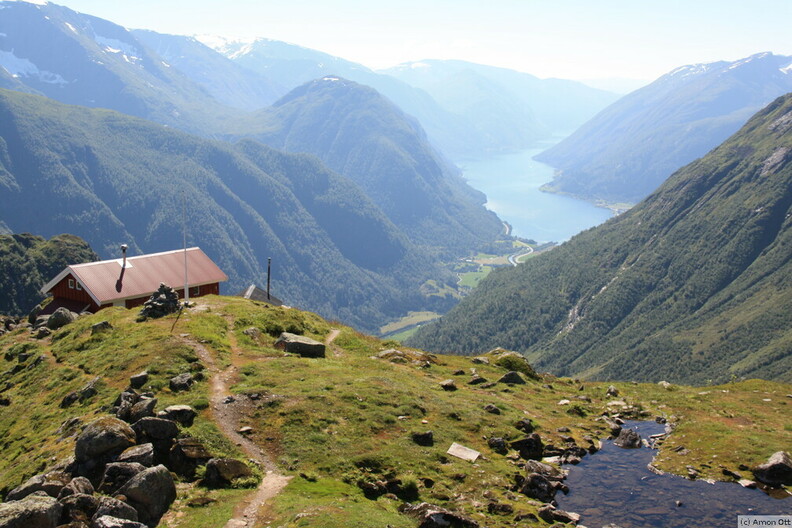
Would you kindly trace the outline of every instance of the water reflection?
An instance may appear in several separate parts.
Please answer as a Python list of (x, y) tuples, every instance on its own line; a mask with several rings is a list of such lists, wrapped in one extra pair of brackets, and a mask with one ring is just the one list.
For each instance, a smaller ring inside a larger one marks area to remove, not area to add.
[[(622, 449), (607, 441), (603, 449), (594, 455), (588, 456), (577, 466), (565, 466), (570, 471), (566, 482), (570, 489), (569, 495), (557, 494), (556, 499), (560, 509), (579, 513), (582, 517), (580, 523), (591, 528), (596, 528), (612, 523), (627, 528), (661, 527), (666, 528), (711, 527), (736, 528), (738, 515), (787, 515), (792, 513), (792, 499), (775, 499), (759, 490), (746, 489), (735, 483), (718, 482), (713, 485), (703, 481), (691, 481), (674, 475), (657, 475), (646, 469), (656, 451), (651, 449)], [(629, 422), (626, 426), (638, 431), (643, 438), (663, 432), (665, 426), (652, 422)]]

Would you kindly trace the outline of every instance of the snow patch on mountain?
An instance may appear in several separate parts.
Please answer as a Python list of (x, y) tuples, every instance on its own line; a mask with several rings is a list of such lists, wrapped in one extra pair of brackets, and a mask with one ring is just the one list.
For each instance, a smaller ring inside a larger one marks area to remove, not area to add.
[(126, 42), (116, 39), (104, 37), (100, 35), (94, 35), (94, 40), (101, 46), (105, 52), (116, 54), (121, 53), (125, 61), (132, 64), (136, 64), (141, 58), (138, 50), (132, 45)]
[(65, 26), (74, 33), (77, 34), (78, 32), (74, 26), (67, 22), (64, 22)]
[(68, 82), (59, 75), (45, 70), (41, 70), (33, 63), (27, 59), (18, 57), (13, 52), (5, 51), (0, 51), (0, 66), (15, 78), (24, 77), (36, 77), (42, 82), (53, 84), (68, 84)]

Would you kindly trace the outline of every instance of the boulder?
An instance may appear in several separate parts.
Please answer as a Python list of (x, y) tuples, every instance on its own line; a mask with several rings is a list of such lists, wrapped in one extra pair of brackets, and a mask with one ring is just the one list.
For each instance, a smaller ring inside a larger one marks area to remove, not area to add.
[(93, 335), (111, 330), (114, 328), (108, 321), (101, 321), (103, 322), (96, 323), (91, 326), (91, 335)]
[(226, 458), (220, 459), (215, 458), (207, 461), (204, 482), (208, 487), (221, 487), (229, 485), (234, 479), (252, 476), (252, 472), (249, 467), (239, 460)]
[(133, 424), (143, 418), (148, 417), (153, 417), (155, 414), (154, 410), (155, 410), (157, 403), (157, 398), (141, 398), (138, 402), (133, 405), (129, 413), (128, 422)]
[(92, 523), (91, 528), (148, 528), (145, 524), (138, 522), (121, 518), (113, 517), (114, 516), (104, 515), (93, 520)]
[(138, 463), (146, 467), (150, 467), (154, 465), (154, 449), (152, 443), (146, 443), (135, 446), (126, 449), (118, 456), (117, 461), (120, 462)]
[(115, 495), (118, 490), (135, 476), (147, 468), (141, 464), (133, 462), (114, 462), (106, 465), (104, 471), (101, 482), (98, 487), (98, 491), (104, 494), (111, 495)]
[(792, 459), (788, 452), (778, 451), (769, 457), (768, 461), (755, 467), (752, 471), (756, 480), (768, 485), (775, 487), (783, 485), (792, 485)]
[(110, 497), (103, 496), (99, 498), (98, 506), (93, 518), (94, 522), (99, 518), (103, 516), (107, 516), (132, 521), (138, 521), (138, 516), (137, 511), (131, 506), (117, 499)]
[(486, 404), (482, 409), (491, 414), (500, 415), (501, 411), (496, 405), (492, 404)]
[(41, 491), (54, 498), (58, 497), (61, 491), (71, 480), (71, 476), (64, 472), (55, 470), (47, 473), (34, 476), (21, 485), (7, 493), (6, 501), (19, 501), (32, 494)]
[(140, 443), (154, 440), (171, 440), (177, 437), (179, 433), (178, 425), (174, 421), (156, 417), (144, 417), (133, 424), (132, 428), (136, 434)]
[(611, 385), (607, 388), (606, 395), (606, 396), (610, 397), (614, 397), (614, 398), (619, 396), (619, 391), (612, 385)]
[(169, 387), (171, 391), (175, 392), (186, 391), (190, 389), (192, 385), (195, 381), (193, 375), (190, 373), (183, 373), (174, 377), (169, 380)]
[(479, 524), (475, 521), (455, 512), (425, 502), (415, 505), (409, 503), (405, 504), (399, 508), (400, 512), (415, 518), (419, 521), (419, 528), (478, 528)]
[(549, 504), (539, 509), (538, 512), (539, 517), (549, 523), (556, 523), (554, 522), (573, 524), (577, 524), (580, 518), (578, 514), (556, 509), (554, 506)]
[(75, 458), (78, 463), (109, 456), (115, 456), (136, 443), (136, 433), (128, 424), (116, 418), (108, 417), (103, 417), (92, 422), (85, 428), (76, 441), (75, 452)]
[(255, 341), (257, 341), (261, 338), (262, 334), (261, 330), (259, 328), (255, 327), (248, 327), (247, 329), (243, 330), (243, 334), (249, 337)]
[(325, 345), (322, 343), (307, 337), (287, 332), (283, 332), (275, 343), (274, 347), (290, 353), (298, 354), (302, 357), (315, 358), (325, 358)]
[(172, 405), (157, 413), (157, 417), (177, 422), (183, 426), (188, 427), (192, 426), (195, 417), (197, 413), (191, 406), (185, 405)]
[(52, 331), (48, 328), (44, 327), (40, 327), (35, 331), (34, 336), (37, 339), (44, 339), (52, 335)]
[(518, 372), (514, 371), (509, 371), (501, 377), (498, 381), (498, 383), (513, 384), (525, 384), (526, 382)]
[(93, 495), (94, 491), (94, 487), (88, 479), (83, 477), (75, 477), (63, 488), (61, 490), (57, 497), (59, 500), (71, 495), (78, 494)]
[(94, 515), (98, 507), (99, 501), (96, 497), (86, 494), (74, 494), (59, 500), (62, 506), (61, 523), (78, 522), (88, 522)]
[(538, 473), (528, 473), (520, 488), (520, 492), (529, 497), (547, 503), (551, 502), (555, 498), (556, 489), (548, 478)]
[(49, 317), (46, 322), (46, 326), (51, 330), (56, 330), (74, 321), (79, 316), (76, 314), (63, 307), (59, 307)]
[(492, 437), (488, 439), (488, 445), (491, 449), (497, 453), (504, 455), (508, 452), (508, 446), (506, 442), (503, 438), (499, 437)]
[(129, 377), (130, 385), (133, 389), (139, 389), (143, 387), (148, 380), (149, 376), (148, 371), (144, 371)]
[(487, 379), (477, 374), (474, 374), (471, 379), (468, 383), (470, 385), (479, 385), (485, 383), (487, 383)]
[(441, 388), (446, 391), (456, 391), (457, 387), (455, 381), (452, 379), (447, 379), (439, 383), (441, 387)]
[(530, 433), (527, 437), (510, 443), (510, 448), (517, 450), (522, 458), (527, 460), (532, 459), (537, 460), (542, 458), (544, 449), (544, 446), (540, 436), (536, 433)]
[(620, 447), (625, 448), (640, 448), (642, 445), (641, 437), (637, 432), (631, 429), (621, 429), (618, 436), (614, 442), (614, 444)]
[(421, 446), (433, 446), (434, 444), (433, 431), (426, 431), (424, 432), (414, 432), (411, 434), (411, 438), (414, 443)]
[(140, 400), (140, 394), (131, 389), (128, 389), (119, 394), (114, 403), (114, 412), (118, 418), (128, 422), (132, 407)]
[(0, 504), (0, 527), (5, 528), (56, 528), (59, 524), (62, 508), (61, 504), (54, 498), (39, 490), (19, 501), (8, 501)]
[(531, 420), (527, 418), (523, 418), (515, 422), (515, 428), (527, 434), (531, 434), (534, 430), (534, 426)]
[(176, 497), (176, 489), (174, 481), (171, 475), (163, 464), (145, 470), (136, 475), (120, 489), (117, 493), (126, 497), (127, 503), (137, 510), (139, 521), (152, 528), (157, 525), (161, 517), (165, 514)]
[(201, 442), (194, 438), (181, 438), (176, 440), (168, 455), (167, 467), (179, 475), (191, 479), (194, 477), (197, 466), (206, 464), (212, 458), (211, 455)]
[(525, 470), (527, 474), (534, 473), (541, 475), (552, 481), (560, 481), (566, 479), (566, 472), (548, 464), (535, 460), (528, 460), (525, 464)]

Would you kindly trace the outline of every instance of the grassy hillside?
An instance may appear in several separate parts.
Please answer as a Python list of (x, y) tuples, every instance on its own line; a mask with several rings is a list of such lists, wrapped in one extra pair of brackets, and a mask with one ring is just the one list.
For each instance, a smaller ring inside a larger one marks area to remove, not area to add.
[(498, 345), (525, 352), (538, 367), (562, 375), (577, 375), (589, 378), (690, 383), (724, 382), (734, 378), (760, 378), (792, 382), (792, 264), (788, 258), (792, 241), (792, 164), (788, 163), (792, 149), (792, 95), (778, 99), (749, 121), (743, 129), (710, 154), (678, 171), (655, 193), (627, 213), (576, 236), (567, 243), (516, 268), (492, 273), (472, 295), (436, 324), (425, 325), (411, 342), (434, 350), (472, 354)]
[[(128, 382), (128, 377), (147, 368), (151, 376), (144, 390), (154, 391), (160, 407), (183, 402), (202, 410), (194, 425), (181, 432), (202, 439), (214, 455), (242, 456), (235, 442), (229, 440), (216, 420), (224, 404), (217, 400), (217, 383), (228, 386), (241, 412), (234, 427), (251, 426), (250, 438), (273, 464), (274, 470), (291, 478), (286, 488), (262, 506), (257, 526), (376, 527), (413, 527), (417, 521), (398, 512), (403, 500), (431, 502), (460, 512), (491, 528), (512, 526), (514, 516), (491, 513), (489, 503), (510, 504), (516, 513), (536, 513), (539, 504), (512, 490), (517, 460), (491, 450), (486, 439), (494, 436), (514, 441), (525, 436), (513, 426), (517, 420), (529, 418), (545, 443), (563, 447), (569, 435), (580, 447), (607, 435), (605, 423), (596, 420), (607, 408), (606, 384), (581, 382), (545, 375), (521, 385), (467, 385), (473, 368), (489, 381), (497, 381), (508, 368), (476, 363), (465, 357), (434, 357), (403, 349), (418, 362), (395, 363), (376, 355), (395, 344), (371, 338), (308, 313), (224, 297), (205, 297), (184, 314), (138, 323), (135, 312), (116, 307), (81, 319), (57, 331), (50, 340), (36, 341), (22, 328), (0, 338), (0, 396), (11, 401), (0, 415), (0, 434), (4, 456), (0, 462), (0, 495), (70, 454), (78, 427), (70, 418), (85, 423), (102, 414)], [(708, 477), (725, 478), (711, 459), (734, 471), (740, 464), (755, 465), (792, 442), (786, 398), (790, 385), (752, 381), (707, 389), (619, 383), (620, 397), (636, 416), (665, 416), (677, 425), (658, 457), (660, 468), (682, 472), (691, 464)], [(179, 498), (160, 526), (190, 528), (222, 526), (235, 506), (253, 492), (242, 489), (212, 490), (184, 482), (179, 484)], [(329, 342), (326, 359), (299, 358), (272, 347), (282, 329)], [(187, 392), (171, 393), (167, 379), (183, 371), (203, 372), (206, 376)], [(86, 385), (97, 377), (97, 395), (64, 410), (58, 406), (65, 395)], [(480, 451), (483, 457), (473, 464), (445, 454), (452, 441)], [(363, 483), (390, 480), (394, 495), (366, 496)], [(434, 432), (434, 445), (422, 446), (413, 442), (412, 433)], [(91, 324), (107, 319), (114, 329), (92, 335)], [(454, 378), (458, 391), (444, 391), (439, 382)], [(688, 454), (678, 454), (671, 448), (686, 445)], [(484, 410), (486, 403), (496, 406), (500, 415)], [(576, 402), (568, 406), (558, 405), (562, 398)]]
[(29, 311), (45, 297), (39, 290), (67, 265), (98, 260), (98, 257), (86, 242), (78, 237), (66, 234), (57, 235), (48, 240), (31, 234), (15, 234), (13, 235), (0, 235), (0, 314), (21, 315)]

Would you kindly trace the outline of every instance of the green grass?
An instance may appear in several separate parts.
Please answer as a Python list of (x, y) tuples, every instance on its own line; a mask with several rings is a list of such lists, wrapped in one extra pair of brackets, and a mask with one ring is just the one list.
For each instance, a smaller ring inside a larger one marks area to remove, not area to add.
[(460, 275), (459, 286), (473, 289), (478, 286), (479, 282), (489, 275), (493, 268), (490, 266), (481, 266), (479, 271), (465, 273)]
[(420, 312), (410, 312), (405, 316), (398, 320), (380, 327), (380, 334), (385, 335), (392, 334), (408, 327), (438, 319), (441, 315), (437, 313), (429, 311), (422, 311)]

